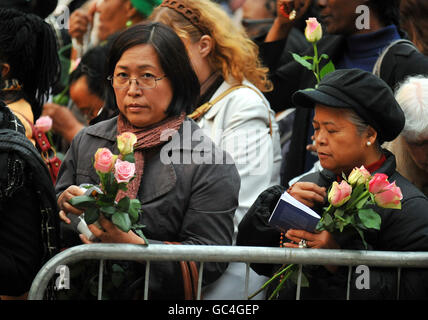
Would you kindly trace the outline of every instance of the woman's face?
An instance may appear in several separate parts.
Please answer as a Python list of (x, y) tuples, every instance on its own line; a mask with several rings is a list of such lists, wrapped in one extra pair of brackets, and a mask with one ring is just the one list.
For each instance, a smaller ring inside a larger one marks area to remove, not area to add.
[(104, 103), (102, 99), (95, 94), (90, 91), (87, 80), (87, 76), (82, 76), (70, 85), (70, 97), (83, 114), (89, 118), (87, 119), (92, 119), (96, 117), (99, 111), (102, 107)]
[[(169, 78), (165, 77), (161, 80), (156, 81), (156, 87), (151, 89), (142, 89), (137, 85), (135, 80), (131, 80), (131, 85), (126, 88), (114, 88), (117, 105), (121, 113), (136, 127), (144, 127), (159, 122), (167, 117), (166, 111), (171, 103), (173, 96), (173, 90)], [(148, 77), (161, 78), (165, 75), (156, 52), (152, 46), (147, 44), (142, 44), (131, 48), (125, 51), (117, 63), (114, 70), (113, 76), (125, 76), (134, 79), (144, 77)]]
[(370, 164), (367, 160), (367, 139), (358, 133), (357, 127), (347, 119), (346, 114), (342, 109), (333, 108), (320, 105), (316, 105), (315, 109), (315, 113), (313, 121), (314, 132), (318, 156), (322, 167), (340, 175), (343, 171), (346, 175), (355, 167), (365, 166)]
[(413, 142), (408, 142), (406, 139), (405, 142), (407, 145), (407, 149), (411, 157), (417, 166), (422, 170), (428, 173), (428, 137), (427, 139)]
[(356, 20), (358, 16), (356, 12), (357, 7), (366, 3), (366, 1), (362, 0), (318, 0), (318, 3), (321, 10), (320, 11), (321, 20), (325, 24), (328, 33), (333, 34), (344, 34), (348, 35), (353, 34), (358, 32), (356, 25)]
[(125, 28), (128, 19), (127, 12), (127, 6), (124, 5), (126, 1), (124, 0), (103, 0), (97, 7), (97, 11), (99, 14), (99, 18), (98, 37), (101, 41), (106, 39), (112, 34)]
[(185, 46), (190, 60), (193, 68), (198, 78), (199, 83), (203, 83), (212, 73), (213, 71), (207, 58), (211, 50), (210, 47), (210, 43), (209, 36), (204, 35), (199, 41), (192, 43), (190, 39), (185, 38), (181, 38)]

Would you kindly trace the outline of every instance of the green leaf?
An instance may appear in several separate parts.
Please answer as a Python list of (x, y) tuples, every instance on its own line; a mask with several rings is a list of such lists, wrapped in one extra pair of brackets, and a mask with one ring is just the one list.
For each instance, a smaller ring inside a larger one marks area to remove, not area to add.
[(342, 209), (337, 208), (334, 212), (334, 216), (337, 217), (342, 217), (344, 214), (344, 210)]
[(300, 64), (305, 67), (309, 70), (312, 70), (313, 68), (312, 64), (310, 63), (300, 56), (294, 53), (292, 53), (292, 55), (295, 61), (296, 61)]
[(121, 266), (117, 264), (113, 264), (112, 267), (112, 272), (111, 276), (112, 284), (115, 286), (113, 287), (119, 288), (125, 278), (125, 271)]
[(358, 215), (363, 225), (368, 228), (373, 229), (380, 230), (381, 220), (381, 216), (372, 209), (362, 209), (358, 211)]
[(359, 234), (361, 238), (365, 248), (367, 249), (368, 247), (367, 242), (365, 240), (363, 231), (359, 228), (355, 226), (354, 227), (355, 229)]
[(67, 201), (73, 206), (80, 209), (86, 209), (92, 207), (96, 207), (96, 199), (90, 196), (84, 195), (80, 196), (76, 196)]
[(126, 192), (128, 190), (127, 183), (119, 183), (118, 185), (118, 189)]
[(131, 163), (135, 163), (135, 158), (133, 153), (129, 153), (129, 154), (123, 156), (122, 162), (123, 161), (127, 161)]
[(105, 207), (101, 207), (100, 210), (107, 218), (110, 218), (116, 211), (115, 207), (111, 206), (103, 206)]
[(128, 212), (130, 205), (130, 201), (129, 197), (125, 196), (118, 202), (117, 206), (119, 210), (126, 212)]
[(326, 54), (322, 54), (319, 58), (319, 62), (320, 61), (323, 59), (324, 59), (328, 60), (329, 58), (330, 57)]
[(135, 223), (138, 221), (139, 216), (139, 212), (141, 208), (141, 204), (139, 200), (137, 199), (131, 199), (130, 202), (129, 206), (128, 213), (130, 216), (132, 222)]
[(136, 234), (142, 238), (145, 242), (144, 246), (145, 244), (145, 246), (149, 245), (149, 241), (147, 239), (144, 235), (142, 231), (139, 229), (133, 229)]
[[(301, 276), (301, 287), (309, 287), (309, 282), (305, 274), (302, 271)], [(297, 286), (298, 280), (298, 276), (299, 272), (298, 271), (298, 267), (295, 271), (294, 269), (293, 272), (290, 277), (290, 281), (291, 279)]]
[(84, 214), (84, 218), (85, 222), (89, 225), (89, 224), (93, 224), (94, 222), (98, 220), (99, 216), (99, 212), (98, 208), (89, 208), (85, 210)]
[(331, 60), (321, 69), (320, 73), (320, 77), (321, 79), (326, 75), (331, 72), (335, 71), (335, 69), (334, 65)]
[(112, 221), (118, 228), (124, 232), (129, 232), (129, 231), (131, 228), (131, 222), (128, 214), (124, 212), (116, 212), (112, 217)]

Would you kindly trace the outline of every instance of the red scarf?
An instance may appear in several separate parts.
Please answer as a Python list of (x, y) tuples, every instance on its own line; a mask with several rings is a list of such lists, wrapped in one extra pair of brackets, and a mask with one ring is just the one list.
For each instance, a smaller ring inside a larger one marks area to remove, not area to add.
[[(366, 168), (370, 173), (371, 174), (377, 170), (381, 168), (381, 167), (384, 163), (386, 161), (386, 157), (383, 153), (381, 157), (378, 161), (377, 161), (367, 166)], [(339, 175), (337, 175), (337, 182), (341, 182), (343, 178)]]
[(137, 196), (144, 170), (144, 150), (166, 143), (166, 141), (161, 141), (161, 134), (167, 130), (178, 130), (181, 126), (186, 116), (184, 112), (180, 116), (168, 117), (160, 122), (146, 127), (140, 128), (134, 126), (121, 114), (119, 114), (117, 122), (117, 130), (118, 136), (124, 132), (133, 132), (137, 137), (137, 142), (134, 146), (134, 153), (136, 169), (136, 176), (128, 185), (128, 190), (125, 192), (121, 190), (117, 193), (116, 201), (118, 201), (126, 195), (131, 199), (135, 199)]

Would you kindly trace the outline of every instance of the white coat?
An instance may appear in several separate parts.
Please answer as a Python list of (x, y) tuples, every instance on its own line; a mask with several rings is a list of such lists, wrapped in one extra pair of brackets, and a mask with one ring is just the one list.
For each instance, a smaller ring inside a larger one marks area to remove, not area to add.
[[(235, 244), (238, 226), (243, 217), (259, 195), (269, 187), (280, 183), (281, 150), (280, 145), (279, 129), (275, 119), (274, 113), (268, 102), (257, 88), (245, 79), (242, 84), (254, 88), (239, 88), (231, 92), (219, 101), (198, 121), (199, 125), (210, 138), (220, 147), (231, 155), (234, 160), (241, 179), (241, 186), (239, 196), (239, 205), (235, 213), (234, 222), (234, 234), (233, 243)], [(204, 289), (203, 298), (208, 300), (215, 299), (246, 299), (244, 294), (246, 267), (244, 263), (231, 263), (220, 279)], [(250, 269), (249, 295), (258, 289), (267, 279), (258, 275)], [(211, 101), (232, 86), (224, 81), (211, 98)], [(271, 120), (272, 136), (270, 135), (269, 116)], [(257, 298), (263, 298), (261, 294)]]

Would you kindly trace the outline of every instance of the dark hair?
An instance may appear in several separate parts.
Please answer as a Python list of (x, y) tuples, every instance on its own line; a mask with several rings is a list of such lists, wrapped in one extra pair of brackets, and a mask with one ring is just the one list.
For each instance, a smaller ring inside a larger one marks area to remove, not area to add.
[(54, 11), (58, 4), (58, 0), (31, 0), (33, 1), (25, 0), (0, 0), (0, 7), (14, 9), (27, 13), (32, 13), (37, 15), (44, 19), (50, 15)]
[[(116, 65), (124, 52), (133, 47), (143, 44), (148, 44), (153, 46), (158, 56), (162, 68), (171, 83), (173, 90), (173, 97), (171, 103), (166, 111), (167, 116), (173, 116), (178, 115), (183, 112), (187, 114), (193, 110), (200, 93), (200, 88), (198, 79), (193, 69), (184, 44), (174, 31), (165, 25), (158, 22), (150, 22), (135, 25), (121, 32), (112, 44), (107, 60), (106, 77), (113, 74)], [(114, 97), (114, 92), (109, 82), (107, 92)], [(115, 97), (112, 101), (116, 102)]]
[(98, 46), (89, 50), (85, 53), (76, 69), (70, 74), (69, 81), (70, 85), (76, 81), (83, 76), (86, 76), (87, 81), (88, 85), (89, 91), (97, 96), (104, 101), (105, 86), (104, 77), (105, 72), (104, 70), (106, 62), (107, 57), (108, 47), (104, 46)]
[(396, 25), (399, 32), (402, 37), (403, 33), (400, 27), (400, 0), (369, 0), (368, 5), (375, 13), (381, 23), (385, 25), (385, 26), (393, 24)]
[(50, 25), (45, 22), (39, 17), (32, 14), (28, 14), (12, 9), (0, 9), (0, 63), (8, 63), (10, 66), (10, 71), (6, 78), (16, 79), (22, 84), (23, 88), (21, 93), (28, 101), (31, 104), (34, 117), (38, 118), (41, 113), (43, 103), (48, 97), (51, 87), (56, 83), (59, 78), (60, 72), (60, 66), (55, 35)]
[(428, 0), (401, 0), (400, 9), (401, 14), (400, 17), (400, 21), (404, 30), (408, 33), (411, 41), (414, 42), (425, 55), (428, 55), (428, 23), (427, 19), (428, 15)]

